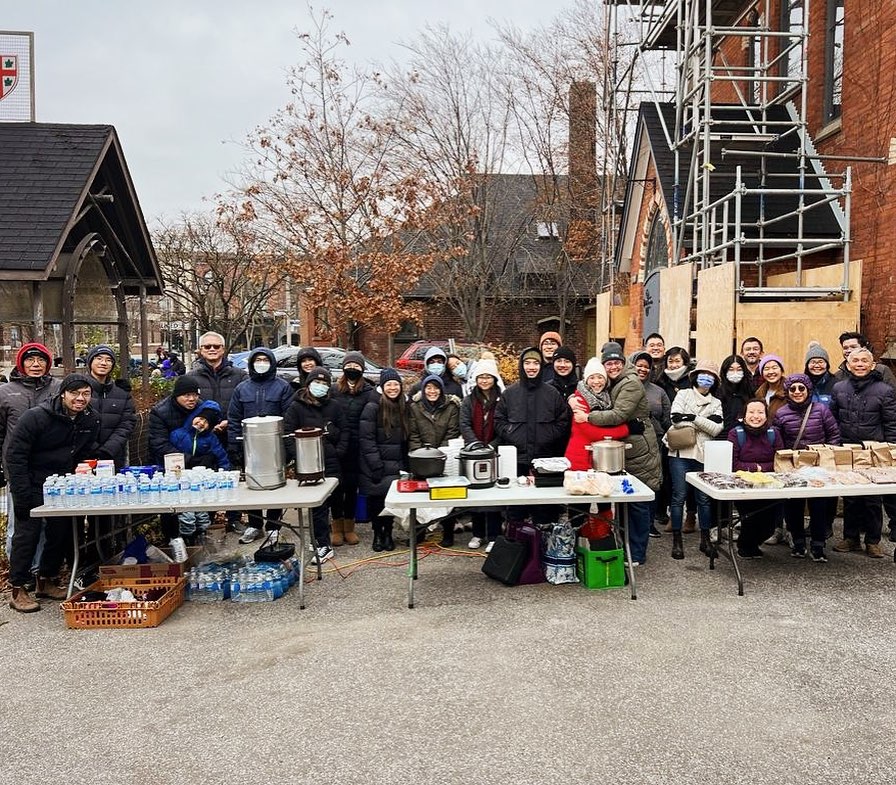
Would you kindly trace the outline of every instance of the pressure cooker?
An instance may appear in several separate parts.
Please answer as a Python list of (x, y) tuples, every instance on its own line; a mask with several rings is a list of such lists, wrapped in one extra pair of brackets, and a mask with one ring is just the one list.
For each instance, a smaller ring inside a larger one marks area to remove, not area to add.
[(467, 477), (470, 482), (470, 487), (477, 488), (485, 488), (493, 486), (498, 478), (498, 456), (496, 450), (478, 441), (465, 446), (459, 453), (459, 466), (461, 475)]

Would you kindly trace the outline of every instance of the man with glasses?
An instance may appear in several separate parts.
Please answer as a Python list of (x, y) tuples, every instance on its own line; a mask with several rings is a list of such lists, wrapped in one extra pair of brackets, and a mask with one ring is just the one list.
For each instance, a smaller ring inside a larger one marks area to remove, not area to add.
[(665, 347), (665, 342), (663, 337), (658, 333), (655, 332), (650, 334), (645, 338), (644, 345), (644, 350), (649, 357), (651, 365), (647, 380), (652, 383), (657, 383), (662, 376), (666, 366)]
[[(223, 419), (215, 426), (214, 431), (221, 442), (224, 449), (228, 451), (228, 424), (227, 415), (236, 387), (249, 376), (245, 370), (237, 368), (226, 357), (226, 348), (223, 336), (216, 332), (210, 331), (201, 335), (199, 341), (199, 358), (187, 375), (197, 381), (204, 399), (215, 401), (221, 408)], [(243, 528), (240, 523), (241, 513), (237, 511), (230, 511), (227, 515), (228, 521), (227, 530), (243, 533)]]
[[(52, 356), (48, 348), (41, 343), (31, 342), (23, 345), (17, 353), (15, 369), (11, 372), (9, 382), (0, 387), (0, 488), (5, 483), (3, 476), (6, 465), (6, 457), (11, 441), (10, 437), (21, 415), (29, 409), (51, 399), (58, 392), (60, 380), (51, 378), (50, 371)], [(6, 550), (10, 554), (15, 521), (14, 506), (14, 499), (10, 498), (8, 505), (7, 532)]]
[(66, 518), (41, 519), (31, 517), (30, 511), (43, 504), (43, 484), (48, 476), (72, 473), (80, 461), (95, 455), (100, 425), (98, 417), (90, 407), (91, 383), (86, 375), (70, 374), (61, 382), (59, 394), (22, 414), (10, 439), (6, 462), (17, 522), (10, 558), (11, 609), (25, 613), (40, 610), (40, 605), (27, 591), (31, 566), (37, 550), (42, 529), (45, 534), (45, 547), (40, 558), (35, 597), (58, 601), (66, 598), (67, 591), (57, 584), (60, 567), (70, 550), (71, 520)]

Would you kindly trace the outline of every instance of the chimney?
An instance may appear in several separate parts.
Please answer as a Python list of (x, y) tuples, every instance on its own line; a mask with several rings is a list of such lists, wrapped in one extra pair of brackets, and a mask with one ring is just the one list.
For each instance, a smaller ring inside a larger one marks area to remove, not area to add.
[(571, 258), (581, 261), (596, 259), (598, 229), (597, 218), (597, 204), (599, 196), (596, 166), (597, 91), (595, 82), (572, 82), (569, 93), (569, 128), (568, 149), (569, 171), (570, 219), (568, 248)]

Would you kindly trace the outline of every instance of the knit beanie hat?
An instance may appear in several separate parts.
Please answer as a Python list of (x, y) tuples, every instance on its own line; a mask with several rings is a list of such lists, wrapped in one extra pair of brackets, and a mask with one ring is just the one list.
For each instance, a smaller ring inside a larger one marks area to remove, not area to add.
[(434, 374), (429, 374), (422, 382), (420, 388), (422, 392), (428, 384), (435, 384), (439, 387), (440, 391), (444, 391), (444, 381), (442, 377)]
[(328, 384), (328, 385), (332, 383), (332, 378), (328, 370), (320, 366), (316, 366), (309, 371), (305, 380), (305, 385), (308, 386), (313, 381), (322, 381)]
[(389, 381), (396, 381), (401, 383), (401, 377), (397, 370), (390, 367), (382, 368), (379, 379), (379, 384), (381, 388)]
[(474, 381), (479, 375), (492, 375), (497, 381), (501, 381), (500, 373), (498, 369), (496, 361), (493, 357), (486, 357), (484, 356), (474, 363), (471, 377)]
[(523, 351), (523, 352), (519, 361), (523, 362), (528, 359), (536, 359), (540, 362), (543, 362), (543, 357), (539, 349), (532, 347)]
[(622, 346), (617, 342), (612, 341), (604, 344), (601, 350), (601, 355), (600, 359), (603, 364), (610, 360), (619, 360), (625, 362)]
[(101, 344), (90, 349), (87, 354), (86, 363), (87, 368), (90, 369), (91, 364), (98, 355), (103, 354), (110, 357), (112, 361), (112, 367), (114, 368), (116, 361), (116, 355), (114, 351), (109, 345)]
[(343, 370), (349, 363), (354, 363), (358, 365), (363, 369), (366, 367), (366, 361), (362, 353), (357, 351), (350, 351), (345, 354), (342, 364)]
[(596, 357), (592, 357), (587, 362), (583, 374), (583, 381), (587, 382), (588, 378), (593, 375), (597, 374), (607, 378), (606, 370), (600, 360)]
[(553, 339), (558, 345), (562, 346), (562, 339), (559, 333), (553, 331), (549, 331), (542, 334), (539, 340), (539, 349), (546, 339)]
[(193, 393), (200, 394), (200, 389), (199, 384), (197, 379), (189, 375), (181, 375), (176, 378), (173, 388), (172, 395), (176, 398), (184, 394)]
[(803, 373), (795, 373), (787, 376), (784, 381), (785, 389), (787, 389), (794, 383), (803, 383), (807, 388), (808, 392), (812, 393), (813, 387), (812, 381), (809, 376)]
[(645, 351), (638, 351), (633, 354), (629, 357), (629, 361), (633, 366), (638, 360), (645, 359), (652, 366), (653, 360), (650, 354)]
[(25, 359), (32, 356), (40, 356), (44, 358), (49, 367), (52, 363), (52, 357), (50, 352), (45, 345), (35, 342), (31, 342), (23, 345), (16, 354), (16, 367), (23, 375), (25, 372), (23, 363)]
[(758, 367), (759, 372), (761, 376), (765, 366), (769, 362), (776, 362), (780, 367), (783, 372), (785, 366), (781, 357), (773, 354), (766, 354), (760, 361)]
[(83, 373), (70, 373), (62, 381), (60, 387), (60, 393), (70, 391), (86, 388), (91, 388), (91, 383), (89, 378)]
[(575, 367), (577, 360), (576, 355), (572, 349), (566, 346), (560, 346), (555, 352), (552, 358), (552, 362), (556, 361), (559, 358), (565, 359), (571, 362)]
[(805, 356), (805, 363), (807, 364), (812, 359), (823, 359), (830, 368), (830, 358), (828, 353), (817, 341), (813, 341), (808, 344), (808, 349)]

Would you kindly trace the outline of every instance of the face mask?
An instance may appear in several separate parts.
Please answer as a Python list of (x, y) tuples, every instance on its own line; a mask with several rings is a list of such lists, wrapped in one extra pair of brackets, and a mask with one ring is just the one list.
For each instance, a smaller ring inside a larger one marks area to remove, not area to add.
[(687, 371), (687, 366), (683, 366), (677, 369), (665, 369), (664, 372), (667, 377), (674, 381), (678, 381)]
[(359, 380), (362, 376), (363, 372), (359, 369), (353, 368), (344, 369), (344, 374), (350, 381), (355, 382)]
[(271, 367), (270, 363), (266, 360), (257, 360), (253, 362), (253, 369), (256, 374), (263, 375), (267, 373)]
[(703, 373), (697, 375), (697, 386), (703, 388), (710, 388), (714, 385), (715, 380), (713, 376), (709, 374), (701, 374)]
[(427, 374), (435, 375), (440, 376), (444, 373), (445, 369), (445, 364), (441, 363), (431, 363), (426, 366)]
[(726, 375), (726, 379), (733, 384), (738, 384), (743, 380), (744, 376), (743, 372), (729, 371)]
[(456, 365), (453, 371), (452, 370), (453, 375), (459, 379), (465, 380), (467, 377), (468, 369), (465, 363), (461, 363)]
[(316, 398), (321, 398), (326, 396), (329, 390), (329, 386), (324, 382), (314, 381), (310, 383), (308, 388), (311, 395)]

